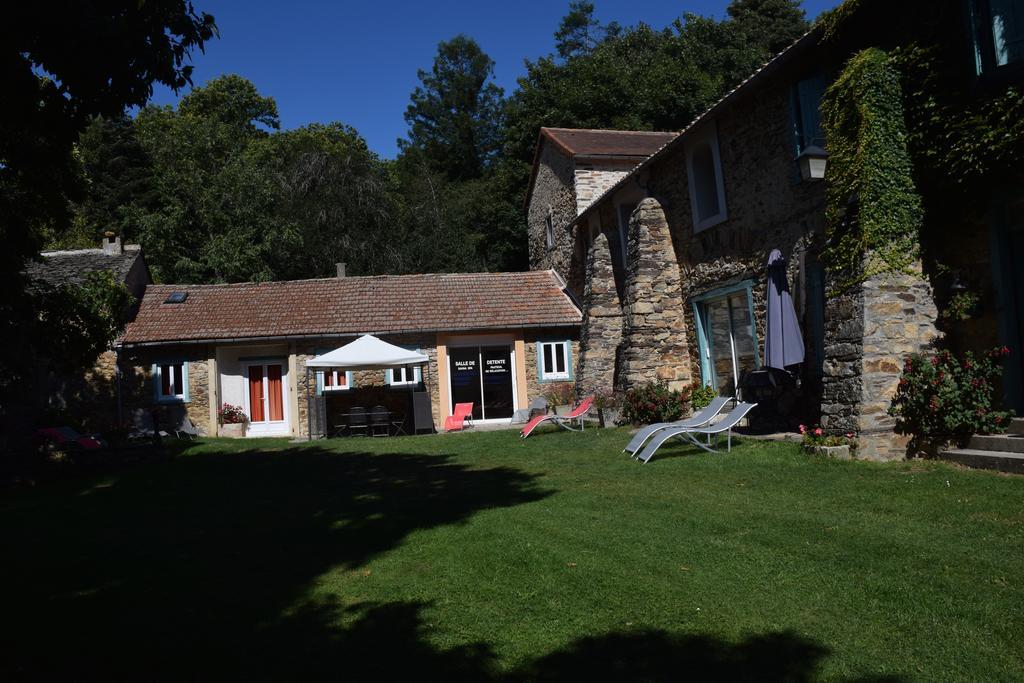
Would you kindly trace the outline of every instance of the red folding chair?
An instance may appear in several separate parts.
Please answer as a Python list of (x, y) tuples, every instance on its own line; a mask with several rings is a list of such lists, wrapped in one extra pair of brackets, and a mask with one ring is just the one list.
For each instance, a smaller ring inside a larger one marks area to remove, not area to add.
[(445, 431), (459, 431), (463, 430), (467, 423), (472, 427), (472, 421), (473, 403), (460, 403), (455, 405), (453, 415), (446, 418), (445, 425)]
[[(555, 415), (546, 415), (538, 416), (529, 421), (524, 427), (521, 432), (521, 438), (527, 438), (534, 430), (537, 426), (549, 421), (565, 429), (572, 431), (583, 431), (584, 426), (583, 419), (590, 410), (594, 401), (594, 397), (590, 396), (582, 400), (573, 411), (568, 414), (563, 416)], [(573, 426), (573, 423), (577, 423), (578, 427)]]

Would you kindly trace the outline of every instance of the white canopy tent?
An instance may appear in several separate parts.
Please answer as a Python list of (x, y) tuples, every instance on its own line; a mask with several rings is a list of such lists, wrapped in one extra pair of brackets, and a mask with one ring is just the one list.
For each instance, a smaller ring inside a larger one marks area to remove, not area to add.
[(317, 368), (334, 368), (350, 370), (369, 370), (392, 369), (399, 367), (423, 365), (429, 361), (427, 356), (417, 351), (412, 351), (383, 341), (371, 335), (367, 334), (346, 345), (306, 361), (306, 367)]
[[(307, 391), (315, 384), (310, 381), (309, 374), (311, 370), (326, 369), (363, 370), (389, 370), (405, 367), (425, 366), (429, 372), (429, 358), (425, 354), (397, 346), (383, 341), (371, 335), (367, 334), (343, 346), (306, 361)], [(307, 412), (307, 427), (309, 439), (312, 439), (312, 416), (313, 408), (312, 397), (307, 392), (307, 400), (311, 403)]]

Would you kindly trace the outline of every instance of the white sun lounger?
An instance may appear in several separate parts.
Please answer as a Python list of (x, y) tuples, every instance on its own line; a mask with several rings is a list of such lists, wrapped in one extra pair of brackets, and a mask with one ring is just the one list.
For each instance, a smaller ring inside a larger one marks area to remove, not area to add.
[(656, 434), (639, 454), (634, 456), (642, 462), (647, 463), (658, 449), (667, 441), (675, 437), (682, 438), (707, 451), (714, 453), (718, 451), (710, 446), (702, 443), (697, 439), (696, 435), (716, 436), (723, 433), (727, 434), (728, 441), (727, 450), (731, 450), (731, 430), (758, 404), (740, 403), (718, 423), (707, 427), (693, 428), (671, 428), (665, 429)]
[(720, 413), (727, 403), (734, 400), (730, 397), (715, 397), (709, 405), (685, 419), (674, 422), (657, 423), (645, 426), (637, 432), (623, 451), (634, 454), (642, 448), (648, 439), (659, 431), (670, 428), (699, 428), (707, 425)]

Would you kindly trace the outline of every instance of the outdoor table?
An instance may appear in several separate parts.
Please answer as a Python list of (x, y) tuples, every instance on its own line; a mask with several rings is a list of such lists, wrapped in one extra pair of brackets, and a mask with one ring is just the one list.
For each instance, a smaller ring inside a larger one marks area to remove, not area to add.
[[(350, 426), (348, 420), (352, 413), (350, 412), (333, 413), (336, 418), (340, 418), (342, 421), (334, 424), (332, 434), (335, 437), (348, 436), (347, 431)], [(407, 435), (404, 429), (405, 419), (405, 415), (400, 416), (392, 414), (389, 421), (389, 428), (387, 436), (398, 435)]]

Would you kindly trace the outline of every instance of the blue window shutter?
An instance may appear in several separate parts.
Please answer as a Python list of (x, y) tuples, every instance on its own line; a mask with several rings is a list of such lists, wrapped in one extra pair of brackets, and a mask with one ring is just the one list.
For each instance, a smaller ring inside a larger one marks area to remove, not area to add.
[(188, 361), (182, 361), (183, 400), (186, 403), (190, 401), (190, 395), (189, 390), (190, 386), (189, 379), (189, 365)]
[(319, 396), (323, 395), (324, 379), (324, 371), (320, 370), (315, 372), (315, 395)]
[(160, 392), (161, 382), (160, 365), (157, 363), (152, 363), (151, 378), (153, 386), (153, 397), (155, 401), (159, 401), (161, 398)]
[(352, 371), (346, 371), (346, 382), (349, 389), (354, 388), (354, 377)]
[(800, 81), (797, 85), (797, 96), (799, 103), (800, 125), (802, 137), (800, 151), (811, 145), (825, 146), (825, 139), (820, 118), (820, 105), (825, 89), (825, 80), (821, 75)]
[(536, 349), (537, 371), (537, 375), (538, 381), (544, 381), (543, 364), (543, 342), (537, 341), (535, 344)]
[(393, 376), (393, 372), (390, 368), (385, 371), (385, 380), (387, 385), (392, 385), (394, 382)]
[(423, 379), (422, 378), (422, 368), (418, 365), (414, 370), (414, 378), (417, 383), (422, 383)]
[(574, 381), (574, 371), (572, 359), (572, 344), (571, 340), (567, 340), (564, 344), (565, 348), (566, 364), (568, 375), (568, 381)]

